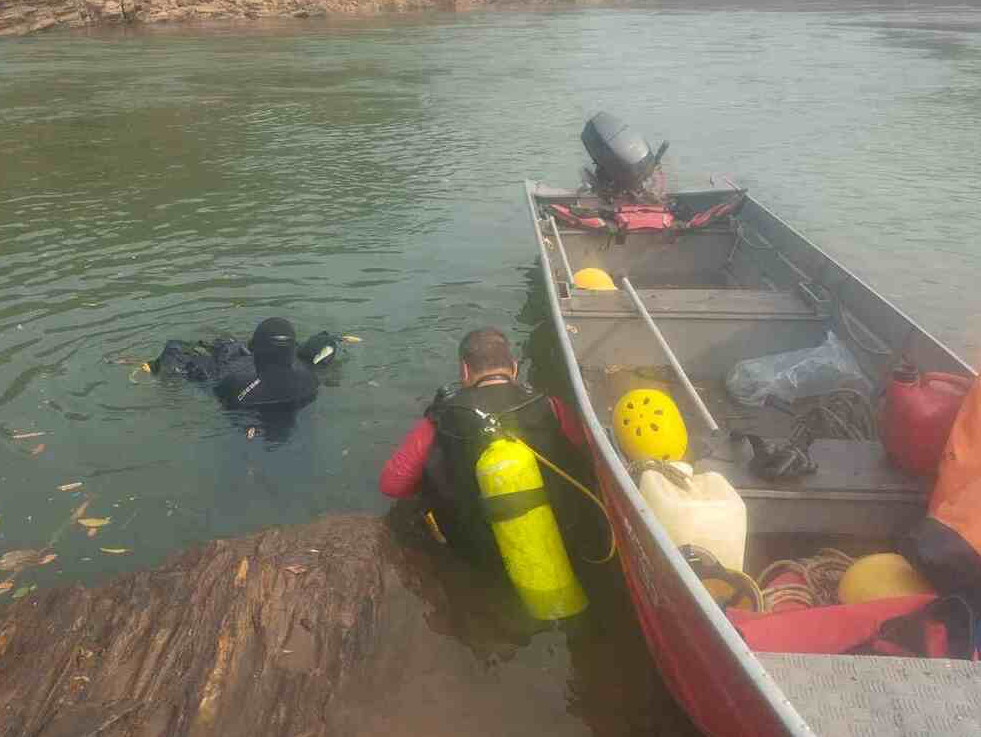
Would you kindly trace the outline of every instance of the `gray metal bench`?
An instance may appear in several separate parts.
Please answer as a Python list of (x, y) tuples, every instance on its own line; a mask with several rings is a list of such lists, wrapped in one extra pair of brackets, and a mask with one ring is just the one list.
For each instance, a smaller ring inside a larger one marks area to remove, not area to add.
[[(746, 289), (687, 289), (637, 289), (638, 294), (652, 316), (703, 317), (717, 318), (729, 316), (743, 318), (749, 317), (812, 320), (820, 319), (814, 308), (793, 292)], [(570, 316), (601, 314), (605, 316), (634, 317), (636, 312), (627, 295), (620, 291), (591, 291), (577, 290), (568, 298), (562, 300), (562, 311)]]
[(784, 482), (766, 481), (753, 474), (749, 467), (752, 454), (747, 443), (733, 443), (723, 447), (724, 451), (696, 463), (697, 471), (716, 471), (724, 475), (739, 492), (747, 504), (752, 534), (785, 533), (825, 533), (880, 537), (888, 537), (905, 531), (924, 515), (929, 485), (902, 473), (889, 464), (880, 443), (833, 440), (817, 440), (811, 448), (811, 458), (818, 463), (819, 472)]

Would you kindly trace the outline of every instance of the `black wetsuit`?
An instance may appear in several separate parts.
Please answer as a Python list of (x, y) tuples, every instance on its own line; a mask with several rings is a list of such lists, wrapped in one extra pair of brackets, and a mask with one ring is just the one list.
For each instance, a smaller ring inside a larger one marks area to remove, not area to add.
[(221, 338), (211, 342), (190, 343), (178, 340), (169, 340), (160, 356), (149, 363), (153, 373), (165, 376), (179, 376), (193, 381), (216, 383), (215, 393), (227, 408), (261, 408), (266, 407), (297, 408), (311, 401), (316, 395), (318, 382), (309, 365), (326, 366), (337, 354), (341, 339), (325, 331), (316, 334), (297, 350), (293, 328), (286, 319), (273, 318), (264, 321), (258, 326), (249, 345), (237, 340)]
[(316, 396), (318, 385), (316, 377), (307, 366), (295, 360), (296, 350), (294, 329), (288, 321), (280, 318), (273, 318), (263, 321), (257, 328), (251, 341), (252, 355), (244, 359), (238, 359), (228, 363), (227, 370), (215, 388), (215, 393), (226, 408), (261, 408), (274, 406), (298, 408), (312, 401)]
[[(500, 560), (490, 527), (480, 505), (480, 496), (475, 477), (475, 464), (490, 441), (481, 430), (485, 423), (473, 408), (495, 414), (503, 427), (582, 480), (589, 482), (591, 469), (585, 458), (565, 437), (547, 397), (521, 385), (510, 382), (461, 389), (451, 394), (441, 392), (426, 413), (436, 426), (437, 442), (427, 465), (427, 484), (424, 490), (439, 525), (450, 544), (473, 562), (485, 566), (500, 566)], [(569, 529), (579, 515), (579, 494), (563, 489), (565, 482), (543, 466), (542, 470), (552, 506), (564, 528)]]

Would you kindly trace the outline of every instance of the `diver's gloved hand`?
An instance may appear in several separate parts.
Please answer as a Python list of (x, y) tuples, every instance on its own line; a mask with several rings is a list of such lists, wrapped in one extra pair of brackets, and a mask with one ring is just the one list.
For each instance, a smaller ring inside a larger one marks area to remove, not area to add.
[(325, 366), (335, 358), (339, 350), (341, 338), (326, 331), (322, 331), (307, 339), (297, 350), (297, 355), (300, 359), (317, 366)]

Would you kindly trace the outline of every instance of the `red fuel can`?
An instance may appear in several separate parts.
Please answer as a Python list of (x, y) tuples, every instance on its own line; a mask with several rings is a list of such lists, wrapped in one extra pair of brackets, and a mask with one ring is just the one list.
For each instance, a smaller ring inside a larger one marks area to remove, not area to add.
[(918, 373), (914, 367), (904, 364), (895, 370), (886, 391), (884, 408), (880, 420), (880, 436), (890, 459), (899, 468), (917, 475), (931, 475), (936, 473), (947, 439), (959, 409), (973, 382), (969, 377), (937, 372)]

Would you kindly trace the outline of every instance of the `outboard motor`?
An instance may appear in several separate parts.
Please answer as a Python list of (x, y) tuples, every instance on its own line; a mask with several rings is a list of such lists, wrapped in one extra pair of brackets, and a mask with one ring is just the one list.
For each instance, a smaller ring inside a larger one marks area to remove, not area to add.
[(600, 194), (608, 197), (643, 192), (646, 182), (659, 168), (660, 162), (669, 145), (665, 140), (655, 153), (644, 138), (632, 131), (623, 121), (606, 112), (599, 112), (587, 122), (581, 134), (583, 144), (596, 165), (596, 172), (587, 172), (592, 188)]

